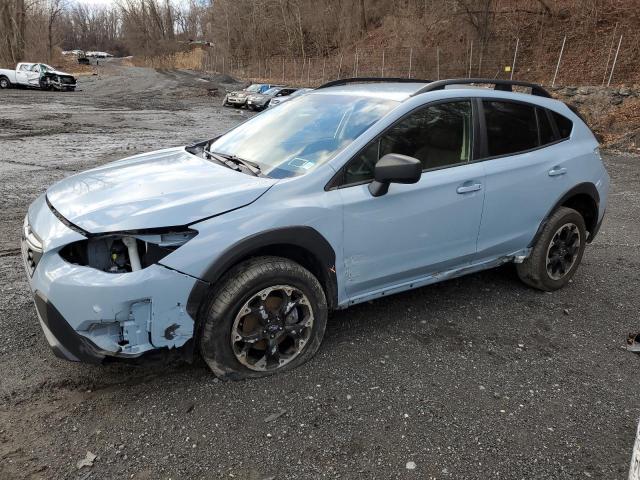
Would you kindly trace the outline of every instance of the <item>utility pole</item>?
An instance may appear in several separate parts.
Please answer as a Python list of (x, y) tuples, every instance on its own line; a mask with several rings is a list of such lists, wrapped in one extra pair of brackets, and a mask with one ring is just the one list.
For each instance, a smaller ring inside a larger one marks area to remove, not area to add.
[(621, 35), (613, 62), (607, 86), (610, 86), (614, 71), (616, 65), (619, 52), (623, 36)]
[(519, 43), (519, 38), (517, 38), (515, 50), (513, 60), (511, 71), (510, 79), (513, 80), (514, 73), (517, 55)]
[(555, 86), (555, 83), (560, 64), (564, 49), (566, 40), (566, 34), (563, 39), (563, 41), (557, 64), (552, 82), (552, 87)]

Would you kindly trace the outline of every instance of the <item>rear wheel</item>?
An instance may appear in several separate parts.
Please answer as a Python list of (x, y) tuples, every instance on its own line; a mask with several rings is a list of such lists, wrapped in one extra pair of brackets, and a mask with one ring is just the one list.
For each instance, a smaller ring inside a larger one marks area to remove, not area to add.
[(3, 77), (0, 77), (0, 89), (6, 89), (11, 87), (11, 84), (7, 77)]
[(541, 290), (548, 291), (556, 290), (565, 286), (574, 275), (581, 261), (586, 245), (586, 227), (583, 217), (575, 210), (565, 207), (561, 207), (552, 214), (533, 248), (530, 256), (521, 264), (517, 265), (518, 274), (521, 280), (528, 285)]
[(200, 341), (200, 353), (215, 375), (221, 378), (235, 380), (260, 377), (297, 367), (311, 358), (319, 348), (325, 330), (327, 318), (327, 305), (323, 289), (314, 275), (300, 265), (288, 259), (277, 257), (259, 257), (242, 263), (235, 267), (221, 280), (219, 288), (213, 292), (203, 313)]

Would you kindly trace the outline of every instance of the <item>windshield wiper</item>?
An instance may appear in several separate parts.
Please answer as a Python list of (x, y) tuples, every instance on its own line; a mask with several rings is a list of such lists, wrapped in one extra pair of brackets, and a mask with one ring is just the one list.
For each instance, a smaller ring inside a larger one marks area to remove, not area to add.
[(206, 149), (203, 149), (203, 152), (211, 159), (215, 160), (215, 162), (221, 165), (236, 171), (240, 171), (240, 167), (235, 163), (231, 163), (224, 157), (219, 154), (210, 151)]
[(212, 152), (208, 150), (205, 150), (207, 153), (215, 158), (222, 158), (232, 162), (236, 165), (242, 165), (248, 170), (255, 176), (261, 176), (261, 169), (259, 165), (255, 163), (237, 156), (223, 153), (219, 152)]

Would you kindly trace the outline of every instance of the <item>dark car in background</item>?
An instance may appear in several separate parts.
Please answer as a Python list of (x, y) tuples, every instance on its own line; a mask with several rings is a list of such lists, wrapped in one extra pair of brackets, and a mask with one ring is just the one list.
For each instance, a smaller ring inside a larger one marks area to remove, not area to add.
[(292, 99), (304, 95), (314, 90), (311, 88), (299, 88), (289, 95), (287, 96), (277, 96), (274, 98), (272, 98), (268, 104), (268, 108), (273, 108), (287, 101)]
[(271, 100), (275, 98), (280, 98), (287, 97), (297, 91), (297, 88), (289, 87), (273, 87), (263, 93), (258, 93), (252, 94), (247, 97), (246, 105), (248, 109), (259, 111), (267, 108)]
[(227, 93), (224, 98), (222, 105), (227, 106), (241, 107), (246, 106), (247, 99), (249, 95), (254, 94), (260, 94), (266, 91), (275, 86), (270, 84), (252, 84), (246, 88), (242, 90), (232, 91)]

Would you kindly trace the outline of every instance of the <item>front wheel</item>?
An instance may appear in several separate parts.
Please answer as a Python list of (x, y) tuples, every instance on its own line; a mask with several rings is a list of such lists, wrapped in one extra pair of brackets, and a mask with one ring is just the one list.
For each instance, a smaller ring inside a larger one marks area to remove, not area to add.
[(517, 264), (517, 271), (520, 278), (525, 284), (544, 291), (552, 291), (564, 287), (574, 275), (581, 261), (586, 245), (586, 227), (583, 217), (575, 210), (565, 207), (561, 207), (553, 213), (544, 227), (529, 257), (521, 264)]
[(201, 318), (202, 328), (199, 342), (201, 355), (215, 375), (223, 379), (236, 380), (261, 377), (297, 367), (311, 358), (317, 352), (323, 337), (327, 320), (327, 306), (325, 294), (316, 277), (302, 266), (288, 259), (277, 257), (258, 257), (239, 264), (228, 272), (221, 281), (219, 288), (213, 291)]

